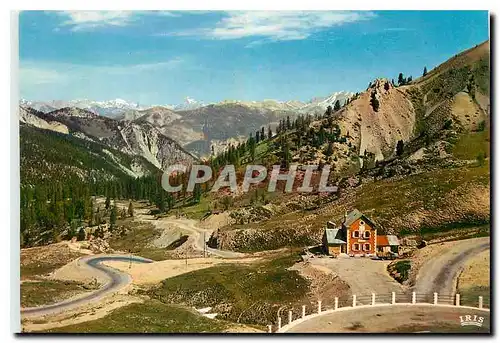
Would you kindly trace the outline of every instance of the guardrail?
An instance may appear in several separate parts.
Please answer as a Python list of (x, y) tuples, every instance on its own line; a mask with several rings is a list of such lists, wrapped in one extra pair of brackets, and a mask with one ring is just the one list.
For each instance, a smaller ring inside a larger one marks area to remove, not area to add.
[[(447, 307), (453, 306), (457, 306), (465, 308), (472, 308), (490, 312), (482, 296), (478, 296), (476, 306), (470, 306), (472, 299), (467, 298), (466, 306), (461, 300), (460, 294), (450, 295), (438, 295), (438, 293), (428, 294), (417, 294), (416, 292), (400, 294), (397, 295), (395, 291), (390, 294), (385, 294), (377, 295), (373, 293), (370, 295), (352, 295), (350, 302), (350, 306), (340, 306), (339, 298), (335, 296), (333, 305), (324, 307), (321, 300), (318, 300), (316, 309), (307, 309), (306, 305), (302, 305), (301, 311), (288, 310), (287, 323), (283, 326), (281, 315), (278, 316), (276, 325), (268, 325), (268, 333), (276, 332), (279, 333), (285, 332), (294, 326), (315, 317), (340, 311), (353, 310), (360, 308), (379, 306), (416, 305), (423, 305)], [(309, 310), (309, 314), (306, 314), (306, 310)]]

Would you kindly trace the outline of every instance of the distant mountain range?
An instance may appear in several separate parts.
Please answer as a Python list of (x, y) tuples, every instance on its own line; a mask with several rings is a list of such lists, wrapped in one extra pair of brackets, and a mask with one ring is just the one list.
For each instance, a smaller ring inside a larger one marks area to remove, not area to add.
[(132, 111), (141, 111), (153, 108), (165, 108), (174, 111), (184, 111), (193, 110), (210, 105), (215, 105), (238, 104), (254, 108), (259, 108), (271, 110), (285, 110), (303, 112), (320, 110), (322, 111), (326, 109), (328, 105), (333, 106), (337, 99), (342, 103), (349, 97), (353, 96), (353, 92), (340, 91), (332, 94), (326, 97), (318, 97), (306, 102), (302, 102), (297, 100), (285, 101), (280, 101), (269, 99), (261, 101), (253, 101), (225, 100), (218, 103), (213, 103), (207, 104), (189, 97), (185, 98), (184, 102), (176, 105), (167, 105), (163, 104), (153, 105), (141, 105), (135, 102), (130, 102), (119, 98), (105, 101), (97, 101), (86, 99), (78, 99), (66, 101), (62, 100), (36, 101), (32, 101), (24, 99), (19, 100), (21, 105), (46, 113), (59, 109), (67, 107), (74, 107), (87, 110), (99, 115), (119, 119), (127, 119), (125, 113)]
[[(138, 125), (148, 124), (163, 135), (176, 141), (187, 150), (199, 156), (210, 154), (210, 149), (205, 142), (207, 138), (214, 144), (224, 144), (228, 139), (233, 138), (243, 139), (263, 126), (270, 126), (274, 129), (278, 122), (288, 116), (292, 119), (299, 115), (312, 115), (324, 113), (328, 105), (333, 107), (337, 99), (342, 105), (349, 98), (353, 96), (352, 92), (341, 91), (334, 93), (327, 97), (315, 98), (308, 102), (267, 100), (259, 101), (250, 101), (228, 100), (213, 104), (206, 104), (189, 97), (180, 105), (164, 105), (146, 106), (120, 99), (105, 101), (96, 101), (85, 99), (67, 101), (55, 100), (42, 102), (22, 99), (19, 104), (25, 108), (30, 108), (45, 114), (50, 114), (48, 122), (38, 116), (31, 118), (37, 127), (63, 132), (65, 123), (53, 118), (58, 111), (63, 109), (67, 116), (73, 118), (84, 116), (88, 119), (93, 119), (99, 122), (107, 118), (113, 119), (119, 122), (131, 122)], [(149, 159), (153, 164), (158, 165), (155, 161)]]
[(24, 99), (20, 99), (20, 105), (33, 108), (34, 109), (46, 113), (59, 109), (69, 107), (84, 109), (99, 115), (114, 118), (123, 119), (125, 112), (146, 110), (147, 109), (155, 107), (161, 107), (176, 111), (187, 110), (192, 110), (206, 105), (202, 102), (197, 101), (189, 97), (186, 97), (183, 103), (175, 105), (141, 105), (137, 103), (124, 100), (119, 98), (105, 101), (97, 101), (86, 99), (78, 99), (66, 101), (62, 100), (38, 101), (32, 101)]

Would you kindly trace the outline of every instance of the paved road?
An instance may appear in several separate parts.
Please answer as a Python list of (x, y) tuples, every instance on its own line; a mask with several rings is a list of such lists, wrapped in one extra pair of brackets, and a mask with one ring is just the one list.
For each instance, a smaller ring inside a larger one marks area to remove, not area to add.
[[(484, 333), (490, 331), (490, 313), (483, 311), (468, 308), (425, 305), (405, 305), (401, 304), (396, 306), (365, 307), (353, 310), (339, 311), (315, 317), (298, 324), (285, 332), (292, 333), (383, 333), (404, 332), (408, 333), (417, 332), (457, 332)], [(465, 315), (483, 317), (483, 325), (479, 327), (473, 326), (461, 327), (460, 317)]]
[(80, 262), (84, 264), (94, 272), (103, 275), (108, 281), (103, 287), (94, 292), (84, 295), (80, 297), (67, 300), (54, 304), (38, 307), (21, 309), (21, 314), (26, 317), (29, 316), (40, 316), (69, 310), (98, 300), (125, 287), (132, 281), (129, 275), (99, 263), (105, 261), (123, 261), (135, 263), (151, 263), (152, 260), (136, 256), (120, 255), (98, 255), (96, 256), (89, 256), (81, 258)]
[[(161, 219), (164, 223), (168, 223), (169, 225), (176, 226), (180, 228), (184, 231), (189, 231), (192, 235), (191, 242), (194, 249), (200, 251), (204, 251), (204, 247), (207, 240), (208, 241), (214, 230), (204, 229), (197, 226), (198, 222), (197, 220), (182, 218), (174, 218), (170, 217), (170, 218)], [(222, 250), (206, 247), (205, 250), (210, 254), (224, 258), (235, 258), (244, 257), (245, 254), (237, 252), (226, 250)]]
[(490, 237), (478, 238), (463, 240), (452, 246), (441, 254), (429, 260), (423, 264), (419, 271), (413, 291), (417, 292), (417, 294), (431, 294), (434, 292), (441, 294), (453, 295), (456, 291), (456, 282), (459, 275), (468, 259), (483, 251), (490, 249)]

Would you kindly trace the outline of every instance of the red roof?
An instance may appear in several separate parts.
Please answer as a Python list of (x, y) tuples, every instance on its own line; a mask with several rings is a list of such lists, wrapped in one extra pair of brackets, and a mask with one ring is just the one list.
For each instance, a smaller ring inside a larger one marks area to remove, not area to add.
[(398, 239), (397, 236), (393, 235), (377, 235), (377, 237), (376, 242), (377, 246), (399, 246), (400, 244)]
[(377, 246), (388, 246), (390, 245), (388, 239), (389, 238), (385, 235), (377, 235), (376, 242)]

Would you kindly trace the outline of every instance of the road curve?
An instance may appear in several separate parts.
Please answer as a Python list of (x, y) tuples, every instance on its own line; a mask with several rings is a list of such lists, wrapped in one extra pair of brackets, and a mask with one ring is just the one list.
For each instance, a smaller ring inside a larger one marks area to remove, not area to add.
[[(427, 331), (431, 332), (451, 332), (456, 333), (467, 332), (471, 333), (475, 331), (484, 333), (490, 331), (490, 311), (483, 309), (475, 309), (467, 307), (444, 305), (420, 304), (380, 304), (373, 306), (368, 306), (341, 308), (337, 310), (332, 310), (301, 319), (284, 326), (279, 332), (292, 333), (407, 333)], [(482, 327), (474, 327), (474, 330), (464, 330), (461, 325), (460, 316), (465, 314), (476, 315), (485, 319)]]
[(468, 259), (490, 248), (490, 237), (483, 237), (481, 238), (476, 238), (459, 241), (441, 254), (423, 264), (419, 271), (413, 291), (417, 292), (417, 294), (432, 294), (434, 291), (440, 294), (453, 295), (456, 291), (456, 282), (459, 275)]
[(171, 217), (169, 218), (163, 219), (163, 222), (180, 228), (183, 230), (189, 231), (192, 235), (192, 240), (189, 241), (194, 249), (202, 252), (205, 251), (212, 255), (217, 256), (223, 258), (240, 258), (245, 256), (245, 253), (236, 252), (228, 250), (223, 250), (211, 248), (206, 245), (214, 230), (208, 229), (203, 229), (198, 226), (199, 221), (193, 219), (179, 218), (175, 218)]
[(150, 263), (154, 261), (137, 256), (123, 255), (93, 255), (80, 258), (80, 262), (86, 267), (92, 269), (92, 272), (98, 273), (108, 280), (101, 288), (89, 294), (86, 294), (80, 297), (70, 299), (57, 303), (43, 306), (28, 308), (21, 308), (21, 315), (25, 317), (39, 316), (52, 314), (73, 309), (98, 300), (123, 288), (131, 283), (131, 277), (127, 274), (102, 264), (100, 262), (109, 261), (122, 261), (134, 263)]

